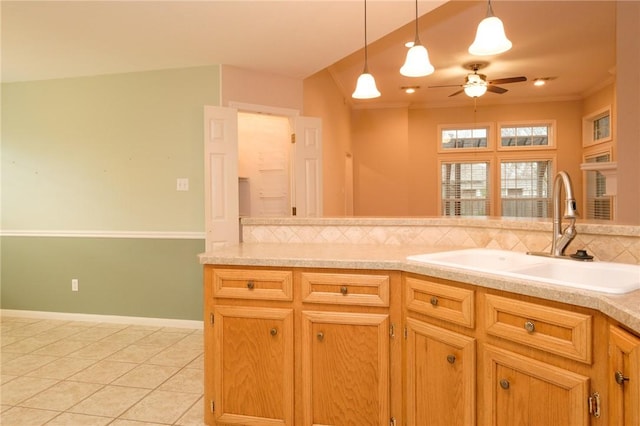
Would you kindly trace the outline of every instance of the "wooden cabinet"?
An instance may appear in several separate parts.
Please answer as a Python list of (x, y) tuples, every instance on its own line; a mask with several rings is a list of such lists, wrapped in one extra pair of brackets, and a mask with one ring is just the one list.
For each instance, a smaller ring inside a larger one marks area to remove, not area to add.
[(453, 426), (546, 425), (597, 426), (640, 425), (640, 338), (628, 332), (595, 310), (399, 271), (222, 266), (205, 266), (205, 422), (210, 425), (359, 425)]
[(395, 378), (391, 376), (392, 361), (399, 366), (401, 344), (392, 344), (394, 322), (399, 323), (400, 299), (391, 295), (391, 287), (399, 291), (400, 272), (377, 271), (356, 273), (328, 270), (225, 267), (206, 266), (205, 271), (205, 312), (207, 316), (205, 335), (205, 423), (212, 425), (230, 424), (251, 425), (386, 425), (391, 421), (393, 405), (401, 418), (401, 392), (397, 392), (392, 401), (392, 388), (400, 389), (402, 381), (400, 368), (395, 369)]
[[(405, 388), (406, 424), (410, 426), (432, 425), (439, 426), (474, 425), (476, 417), (476, 339), (449, 328), (464, 328), (472, 332), (475, 322), (475, 294), (472, 290), (416, 276), (405, 276), (404, 282), (406, 315), (405, 323), (406, 331), (405, 365), (406, 377)], [(431, 320), (437, 321), (438, 325), (427, 323)]]
[(640, 424), (640, 338), (612, 324), (609, 330), (609, 402), (610, 412), (609, 421), (611, 425), (622, 426), (636, 426)]
[(292, 425), (294, 416), (293, 394), (294, 376), (293, 363), (294, 359), (293, 310), (256, 307), (217, 306), (214, 308), (213, 357), (206, 362), (213, 364), (213, 393), (209, 395), (214, 403), (215, 422), (234, 424)]
[(413, 426), (428, 425), (452, 426), (475, 425), (476, 407), (476, 374), (475, 339), (411, 318), (407, 318), (406, 369), (406, 424)]
[[(302, 270), (299, 275), (303, 308), (301, 313), (302, 399), (303, 425), (369, 425), (374, 426), (388, 424), (391, 418), (390, 395), (391, 335), (390, 288), (392, 277), (389, 273), (345, 273)], [(400, 380), (398, 371), (394, 380)], [(398, 282), (393, 283), (398, 290)]]
[(374, 426), (389, 423), (389, 316), (384, 314), (302, 311), (302, 405), (304, 425), (368, 425)]
[[(205, 272), (205, 423), (212, 424), (294, 425), (294, 323), (292, 271), (285, 270), (220, 268), (206, 267)], [(278, 301), (280, 307), (270, 307), (270, 301)]]
[(483, 349), (484, 362), (483, 369), (483, 390), (486, 415), (481, 424), (500, 426), (525, 425), (533, 426), (562, 425), (589, 425), (588, 397), (589, 389), (589, 378), (558, 367), (486, 344)]

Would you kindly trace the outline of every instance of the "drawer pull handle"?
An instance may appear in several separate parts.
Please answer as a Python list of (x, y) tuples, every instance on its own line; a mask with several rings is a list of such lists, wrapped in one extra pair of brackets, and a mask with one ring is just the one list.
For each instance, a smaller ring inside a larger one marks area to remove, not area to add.
[(247, 287), (249, 290), (253, 290), (255, 287), (255, 283), (252, 281), (248, 281), (247, 283)]
[(510, 385), (509, 381), (506, 379), (501, 379), (499, 383), (501, 387), (501, 388), (506, 390), (509, 389)]
[(340, 289), (340, 291), (343, 295), (347, 295), (348, 291), (348, 288), (346, 286), (342, 286)]
[(271, 336), (276, 336), (278, 332), (279, 331), (275, 328), (271, 328), (270, 331)]
[(439, 300), (438, 302), (438, 298), (434, 296), (432, 296), (430, 300), (431, 305), (435, 307), (436, 305), (437, 307)]
[(531, 321), (526, 321), (524, 325), (525, 330), (529, 333), (533, 333), (535, 330), (535, 323)]
[(324, 337), (324, 333), (322, 332), (318, 332), (317, 334), (317, 338), (319, 341), (323, 341)]
[(624, 376), (624, 375), (621, 371), (617, 371), (614, 373), (615, 381), (620, 385), (624, 385), (625, 380), (626, 381), (629, 381), (629, 377)]
[(454, 364), (456, 360), (456, 359), (455, 355), (449, 355), (447, 356), (447, 360), (450, 364)]

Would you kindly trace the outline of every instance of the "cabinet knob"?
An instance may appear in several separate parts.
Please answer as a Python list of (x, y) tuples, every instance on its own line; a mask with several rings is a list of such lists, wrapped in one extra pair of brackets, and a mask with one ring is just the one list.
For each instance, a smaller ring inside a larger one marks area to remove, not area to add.
[(456, 359), (455, 355), (449, 355), (447, 356), (447, 360), (450, 364), (454, 364), (456, 360)]
[(621, 371), (617, 371), (614, 373), (615, 381), (620, 385), (624, 385), (625, 380), (626, 381), (629, 381), (629, 377), (624, 376), (624, 375)]
[(251, 281), (251, 280), (247, 282), (247, 287), (249, 290), (253, 290), (255, 286), (254, 281)]
[(509, 389), (510, 385), (509, 381), (506, 379), (501, 379), (499, 383), (501, 388), (506, 390)]
[(346, 295), (348, 292), (348, 287), (344, 286), (341, 286), (340, 291), (343, 295)]
[(524, 327), (527, 332), (532, 333), (535, 331), (535, 323), (531, 321), (527, 321), (524, 323)]
[(324, 333), (322, 332), (318, 332), (317, 334), (317, 338), (320, 342), (321, 341), (324, 339)]
[(275, 328), (271, 328), (270, 331), (271, 336), (276, 336), (278, 332), (279, 331)]
[(434, 296), (432, 296), (430, 300), (431, 305), (435, 307), (436, 306), (438, 305), (438, 298)]

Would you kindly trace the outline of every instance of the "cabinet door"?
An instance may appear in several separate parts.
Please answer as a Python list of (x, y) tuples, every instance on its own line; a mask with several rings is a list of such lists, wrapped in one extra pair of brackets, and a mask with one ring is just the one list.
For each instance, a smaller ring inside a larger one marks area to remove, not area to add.
[(610, 390), (610, 424), (623, 426), (640, 425), (640, 338), (630, 334), (615, 326), (611, 326), (609, 338)]
[(476, 378), (475, 355), (475, 339), (410, 318), (407, 320), (406, 373), (406, 404), (407, 425), (412, 426), (430, 425), (437, 426), (470, 426), (475, 424), (475, 392)]
[(226, 424), (275, 425), (293, 425), (293, 351), (293, 310), (249, 307), (216, 306), (214, 310), (213, 341), (212, 357), (206, 360), (206, 376), (213, 376), (213, 394), (211, 398), (215, 422)]
[(585, 426), (589, 424), (588, 400), (589, 378), (563, 369), (504, 350), (486, 345), (483, 352), (484, 360), (484, 394), (486, 408), (484, 424), (489, 425), (511, 426), (515, 425), (538, 426), (558, 425)]
[(389, 423), (389, 318), (387, 314), (367, 314), (302, 311), (302, 399), (303, 421), (304, 426), (319, 425), (373, 425), (377, 426)]

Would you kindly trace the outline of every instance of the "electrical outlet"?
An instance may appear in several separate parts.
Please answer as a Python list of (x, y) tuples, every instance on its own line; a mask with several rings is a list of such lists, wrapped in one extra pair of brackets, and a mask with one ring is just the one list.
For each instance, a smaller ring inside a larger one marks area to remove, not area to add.
[(187, 178), (177, 178), (177, 182), (176, 189), (178, 191), (188, 191), (189, 189), (189, 179)]
[(72, 279), (71, 282), (72, 291), (78, 292), (77, 291), (79, 290), (78, 285), (79, 284), (78, 279)]

